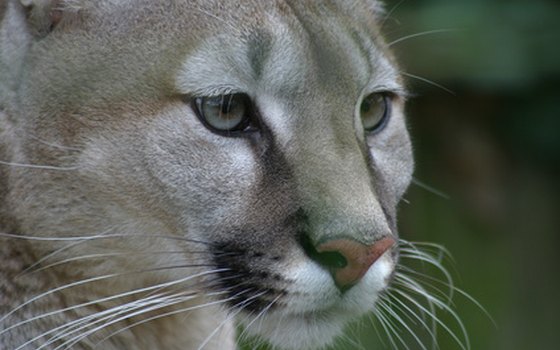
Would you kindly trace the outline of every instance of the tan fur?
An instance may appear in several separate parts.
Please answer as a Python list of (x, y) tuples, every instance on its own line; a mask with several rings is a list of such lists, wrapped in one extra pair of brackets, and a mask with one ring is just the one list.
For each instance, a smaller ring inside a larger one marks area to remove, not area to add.
[[(72, 345), (72, 349), (90, 349), (100, 340), (102, 349), (199, 349), (234, 349), (234, 322), (247, 326), (245, 333), (286, 349), (317, 349), (331, 342), (348, 322), (373, 309), (376, 298), (385, 288), (396, 263), (396, 249), (382, 257), (356, 286), (341, 294), (327, 271), (308, 257), (297, 239), (302, 230), (316, 243), (342, 236), (370, 245), (383, 235), (396, 235), (396, 207), (410, 180), (413, 162), (403, 115), (402, 85), (397, 69), (376, 24), (378, 1), (208, 1), (166, 0), (32, 1), (0, 0), (0, 314), (0, 349), (12, 350), (29, 341), (27, 348), (55, 349), (59, 344)], [(233, 92), (245, 92), (256, 102), (264, 127), (252, 138), (219, 136), (204, 127), (185, 100)], [(393, 114), (385, 130), (366, 138), (357, 113), (363, 96), (380, 90), (393, 93)], [(101, 315), (112, 308), (151, 300), (160, 294), (162, 299), (157, 309), (128, 317), (89, 334), (83, 333), (112, 320)], [(50, 344), (55, 329), (95, 314), (104, 321), (60, 329), (62, 335)], [(171, 294), (182, 294), (182, 301), (166, 306)], [(106, 300), (123, 292), (121, 298)]]

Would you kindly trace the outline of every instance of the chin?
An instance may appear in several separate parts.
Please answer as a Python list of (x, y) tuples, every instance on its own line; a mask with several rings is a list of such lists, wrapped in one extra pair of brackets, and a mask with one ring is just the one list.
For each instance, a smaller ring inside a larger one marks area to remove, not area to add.
[[(312, 282), (321, 280), (316, 271), (296, 272), (292, 275), (303, 277), (294, 281), (294, 293), (274, 307), (269, 310), (264, 310), (259, 313), (246, 314), (238, 318), (244, 329), (240, 337), (249, 336), (272, 345), (275, 349), (290, 350), (313, 350), (322, 349), (330, 345), (341, 335), (348, 324), (374, 311), (377, 300), (387, 287), (395, 266), (392, 261), (387, 255), (373, 266), (359, 283), (344, 293), (338, 292), (334, 285), (328, 285)], [(297, 293), (299, 285), (306, 285), (308, 293)], [(316, 279), (307, 278), (307, 272), (312, 273)]]
[(252, 319), (248, 317), (242, 323), (246, 328), (246, 334), (265, 341), (277, 349), (290, 350), (305, 350), (320, 349), (329, 345), (340, 335), (341, 335), (346, 324), (355, 318), (355, 315), (341, 313), (340, 315), (333, 311), (294, 315), (287, 315), (276, 312), (267, 315), (261, 319)]

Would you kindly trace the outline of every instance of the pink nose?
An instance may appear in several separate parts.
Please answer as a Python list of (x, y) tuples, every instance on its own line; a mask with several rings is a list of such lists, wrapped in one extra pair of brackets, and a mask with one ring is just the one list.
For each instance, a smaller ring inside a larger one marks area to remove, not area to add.
[[(359, 282), (371, 266), (386, 252), (396, 243), (394, 238), (390, 237), (386, 237), (369, 246), (356, 241), (347, 239), (339, 239), (325, 242), (319, 245), (316, 249), (318, 255), (324, 257), (330, 261), (322, 264), (330, 269), (336, 283), (339, 288), (346, 289)], [(329, 254), (332, 258), (326, 258)]]

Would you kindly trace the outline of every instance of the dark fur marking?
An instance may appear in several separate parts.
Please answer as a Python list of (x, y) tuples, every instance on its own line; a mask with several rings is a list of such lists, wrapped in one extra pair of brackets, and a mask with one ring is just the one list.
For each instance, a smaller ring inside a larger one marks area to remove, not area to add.
[(250, 62), (253, 69), (255, 79), (260, 80), (263, 71), (267, 60), (270, 54), (271, 49), (272, 45), (272, 35), (268, 33), (261, 30), (260, 31), (252, 32), (248, 39), (248, 52), (247, 54)]

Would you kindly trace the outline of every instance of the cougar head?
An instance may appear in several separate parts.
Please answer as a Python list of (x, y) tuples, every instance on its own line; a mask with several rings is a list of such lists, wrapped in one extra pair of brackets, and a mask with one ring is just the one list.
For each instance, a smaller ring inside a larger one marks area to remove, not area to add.
[[(147, 1), (72, 1), (37, 4), (19, 29), (26, 45), (18, 50), (25, 59), (11, 61), (16, 89), (4, 97), (4, 141), (7, 157), (8, 207), (20, 235), (61, 238), (32, 247), (39, 257), (68, 245), (62, 238), (77, 239), (81, 243), (57, 253), (60, 260), (96, 254), (104, 258), (75, 260), (51, 269), (67, 283), (112, 273), (121, 274), (118, 278), (96, 281), (92, 299), (158, 285), (177, 291), (188, 291), (204, 312), (204, 305), (221, 305), (221, 320), (238, 319), (247, 334), (255, 335), (282, 349), (318, 348), (330, 343), (348, 322), (374, 309), (376, 300), (389, 283), (398, 258), (396, 208), (411, 179), (413, 163), (403, 112), (403, 83), (376, 21), (378, 2), (370, 1)], [(20, 5), (10, 0), (7, 12)]]

